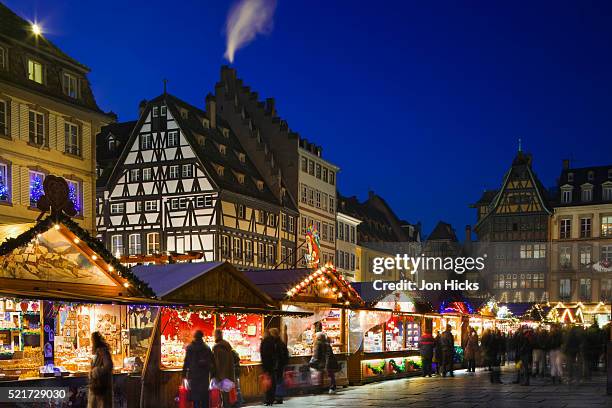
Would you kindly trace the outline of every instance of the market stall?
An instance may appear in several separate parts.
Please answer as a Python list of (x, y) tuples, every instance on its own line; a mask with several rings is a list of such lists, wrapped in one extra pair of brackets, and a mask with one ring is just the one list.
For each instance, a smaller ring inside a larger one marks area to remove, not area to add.
[(131, 303), (146, 304), (157, 303), (150, 288), (119, 263), (99, 242), (62, 213), (53, 212), (50, 216), (36, 223), (0, 226), (0, 287), (0, 379), (3, 385), (22, 385), (67, 386), (73, 390), (73, 407), (84, 403), (84, 389), (91, 364), (91, 332), (101, 332), (109, 344), (114, 364), (118, 397), (125, 400), (132, 398), (126, 385), (131, 379), (127, 376), (139, 368), (135, 364), (138, 354), (138, 336), (131, 331), (137, 327), (129, 322), (133, 311)]
[(143, 394), (142, 407), (173, 407), (180, 382), (186, 346), (190, 343), (196, 330), (201, 330), (207, 343), (212, 347), (214, 343), (213, 334), (216, 329), (221, 329), (225, 338), (239, 354), (241, 359), (240, 383), (242, 395), (246, 400), (261, 396), (264, 391), (259, 389), (259, 376), (262, 372), (259, 346), (265, 330), (269, 327), (276, 316), (306, 316), (310, 313), (280, 311), (275, 301), (252, 284), (242, 273), (228, 263), (205, 262), (201, 263), (181, 263), (161, 265), (137, 266), (133, 268), (134, 274), (149, 284), (160, 299), (173, 303), (172, 307), (162, 307), (154, 326), (151, 344), (148, 350), (142, 380)]
[(290, 362), (285, 374), (285, 378), (293, 391), (306, 388), (313, 388), (327, 385), (327, 378), (322, 378), (307, 365), (313, 354), (317, 332), (324, 332), (329, 338), (341, 368), (336, 374), (337, 384), (341, 386), (349, 383), (347, 360), (352, 348), (349, 332), (348, 318), (352, 308), (364, 307), (364, 303), (357, 292), (331, 264), (313, 269), (257, 270), (244, 273), (258, 288), (280, 304), (283, 311), (308, 312), (309, 316), (296, 319), (284, 316), (278, 323), (290, 351)]

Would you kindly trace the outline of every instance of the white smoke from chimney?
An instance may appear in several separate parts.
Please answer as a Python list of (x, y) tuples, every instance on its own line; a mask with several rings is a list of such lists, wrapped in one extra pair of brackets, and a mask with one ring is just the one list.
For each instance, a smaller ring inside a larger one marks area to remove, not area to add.
[(225, 57), (230, 63), (234, 61), (235, 52), (253, 40), (257, 34), (266, 33), (272, 29), (274, 11), (276, 7), (276, 0), (239, 0), (232, 8), (229, 13), (226, 23), (226, 30), (227, 40)]

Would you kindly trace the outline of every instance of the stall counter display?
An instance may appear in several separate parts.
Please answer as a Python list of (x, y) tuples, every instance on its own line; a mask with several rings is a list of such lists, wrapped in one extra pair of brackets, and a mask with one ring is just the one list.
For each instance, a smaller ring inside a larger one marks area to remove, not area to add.
[(259, 349), (262, 337), (262, 316), (253, 314), (219, 314), (219, 327), (222, 331), (224, 339), (229, 342), (232, 347), (239, 355), (242, 363), (260, 362), (261, 360)]
[(40, 334), (40, 302), (7, 298), (0, 298), (0, 380), (36, 377), (38, 373), (38, 369), (42, 362), (42, 354)]
[(141, 371), (144, 362), (146, 358), (147, 351), (150, 346), (150, 341), (154, 327), (155, 320), (159, 311), (159, 307), (143, 306), (128, 306), (128, 323), (129, 331), (125, 334), (126, 338), (124, 340), (129, 347), (129, 355), (124, 362), (124, 366), (131, 372), (137, 372)]
[(313, 350), (317, 332), (324, 332), (330, 340), (334, 353), (340, 353), (344, 352), (344, 346), (342, 343), (342, 321), (341, 317), (342, 309), (331, 309), (325, 311), (323, 317), (319, 320), (311, 323), (305, 324), (300, 323), (299, 319), (292, 318), (287, 322), (288, 338), (289, 338), (288, 347), (290, 355), (295, 356), (309, 356), (313, 354)]
[(204, 335), (203, 339), (211, 348), (214, 344), (214, 340), (213, 335), (215, 327), (215, 316), (206, 311), (191, 311), (184, 309), (163, 308), (161, 312), (161, 360), (162, 368), (167, 369), (178, 369), (182, 368), (187, 346), (193, 339), (193, 335), (196, 330), (201, 330)]
[(393, 316), (385, 323), (385, 342), (386, 340), (385, 349), (387, 351), (398, 351), (404, 349), (404, 334), (406, 333), (404, 327), (404, 319), (399, 316)]
[(366, 332), (364, 339), (364, 351), (370, 353), (384, 352), (383, 337), (383, 324), (374, 327)]
[(96, 331), (100, 332), (109, 346), (114, 366), (119, 371), (123, 365), (123, 360), (127, 350), (123, 339), (122, 332), (127, 329), (127, 323), (123, 312), (126, 307), (114, 305), (56, 304), (57, 312), (54, 352), (54, 365), (69, 372), (88, 372), (90, 368), (92, 351), (91, 334)]
[(419, 350), (419, 344), (421, 332), (420, 327), (420, 322), (416, 319), (412, 319), (409, 317), (406, 322), (406, 348), (410, 350)]

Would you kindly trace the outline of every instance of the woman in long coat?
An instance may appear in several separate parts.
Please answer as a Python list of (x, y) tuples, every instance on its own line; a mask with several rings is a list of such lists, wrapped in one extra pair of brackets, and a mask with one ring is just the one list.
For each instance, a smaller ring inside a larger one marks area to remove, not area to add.
[(478, 336), (475, 330), (472, 328), (468, 337), (464, 351), (464, 357), (467, 363), (467, 372), (475, 372), (476, 364), (476, 357), (478, 353), (478, 347), (479, 349), (478, 340)]
[(108, 345), (101, 334), (96, 331), (91, 334), (93, 356), (89, 376), (88, 399), (88, 408), (113, 408), (113, 364)]
[(194, 402), (194, 408), (208, 407), (209, 391), (210, 374), (213, 358), (212, 352), (209, 346), (203, 340), (203, 335), (202, 331), (198, 330), (194, 333), (194, 340), (186, 347), (186, 354), (183, 366), (183, 378), (187, 378), (189, 389), (189, 399)]

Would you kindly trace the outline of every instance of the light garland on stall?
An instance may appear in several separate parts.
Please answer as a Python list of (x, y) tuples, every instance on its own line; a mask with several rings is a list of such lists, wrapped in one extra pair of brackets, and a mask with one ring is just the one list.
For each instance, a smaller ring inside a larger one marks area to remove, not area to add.
[(315, 270), (292, 288), (286, 292), (287, 298), (292, 298), (303, 292), (307, 287), (313, 283), (323, 287), (321, 293), (328, 293), (330, 289), (336, 297), (337, 301), (347, 306), (356, 303), (360, 305), (364, 303), (359, 295), (342, 274), (338, 273), (335, 267), (329, 261), (326, 265)]

